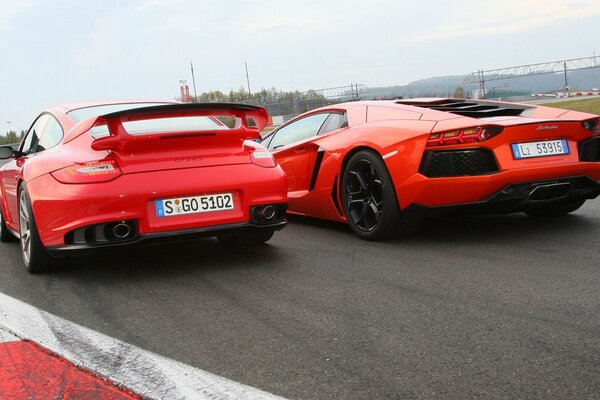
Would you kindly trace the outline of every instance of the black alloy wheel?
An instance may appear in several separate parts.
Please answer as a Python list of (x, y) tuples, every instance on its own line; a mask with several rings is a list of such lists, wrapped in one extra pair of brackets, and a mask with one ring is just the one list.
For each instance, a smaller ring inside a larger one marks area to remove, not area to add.
[(60, 260), (50, 257), (40, 239), (28, 192), (23, 184), (19, 191), (19, 219), (21, 252), (26, 269), (31, 273), (40, 273), (48, 271), (58, 266)]
[(342, 199), (345, 213), (351, 229), (361, 238), (367, 240), (382, 240), (387, 239), (401, 232), (404, 227), (393, 183), (383, 160), (378, 154), (367, 150), (361, 150), (352, 156), (348, 162), (342, 176)]

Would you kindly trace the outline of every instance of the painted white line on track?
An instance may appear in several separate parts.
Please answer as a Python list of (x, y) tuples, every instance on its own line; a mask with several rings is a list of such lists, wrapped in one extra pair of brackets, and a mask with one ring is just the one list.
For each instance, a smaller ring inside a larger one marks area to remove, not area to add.
[(1, 329), (2, 326), (22, 339), (29, 339), (49, 349), (80, 367), (90, 370), (101, 376), (138, 394), (151, 399), (198, 399), (221, 400), (243, 399), (254, 400), (274, 400), (282, 398), (161, 356), (81, 326), (41, 310), (4, 294), (0, 293), (0, 338), (4, 338), (3, 332), (12, 337), (10, 333)]
[(0, 327), (0, 343), (20, 340), (21, 339), (17, 337), (7, 330), (3, 329), (1, 325)]

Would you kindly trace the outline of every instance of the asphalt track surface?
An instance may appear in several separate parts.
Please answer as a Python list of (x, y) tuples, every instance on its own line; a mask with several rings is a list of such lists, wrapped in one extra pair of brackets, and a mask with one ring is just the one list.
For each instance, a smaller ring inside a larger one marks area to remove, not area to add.
[(239, 251), (227, 250), (211, 239), (145, 248), (125, 254), (80, 259), (69, 269), (39, 276), (30, 275), (23, 269), (17, 244), (0, 244), (0, 291), (82, 325), (162, 355), (281, 396), (304, 399), (443, 399), (504, 398), (599, 399), (600, 391), (600, 199), (589, 202), (573, 215), (549, 220), (532, 219), (524, 215), (445, 219), (428, 222), (414, 238), (381, 243), (363, 242), (353, 236), (345, 226), (297, 217), (266, 246)]

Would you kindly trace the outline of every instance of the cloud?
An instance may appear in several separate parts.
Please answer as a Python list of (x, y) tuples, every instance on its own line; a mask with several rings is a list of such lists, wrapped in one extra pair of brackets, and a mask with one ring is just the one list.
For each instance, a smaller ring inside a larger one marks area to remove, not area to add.
[(111, 53), (113, 53), (118, 42), (118, 25), (113, 21), (105, 19), (98, 22), (91, 39), (91, 41), (85, 49), (75, 54), (74, 61), (76, 65), (84, 67), (94, 67), (110, 59)]
[(20, 0), (16, 1), (12, 0), (0, 0), (0, 28), (6, 24), (23, 12), (27, 10), (32, 7), (33, 3), (31, 0)]
[(485, 2), (482, 6), (473, 8), (461, 16), (460, 21), (454, 19), (433, 30), (428, 30), (414, 35), (410, 41), (419, 42), (462, 37), (467, 36), (484, 36), (519, 33), (542, 28), (550, 28), (554, 25), (560, 23), (579, 20), (600, 15), (600, 4), (599, 0), (585, 1), (559, 0), (506, 0), (497, 3)]
[(135, 11), (151, 11), (159, 9), (163, 10), (178, 5), (183, 1), (180, 0), (141, 0), (131, 8)]

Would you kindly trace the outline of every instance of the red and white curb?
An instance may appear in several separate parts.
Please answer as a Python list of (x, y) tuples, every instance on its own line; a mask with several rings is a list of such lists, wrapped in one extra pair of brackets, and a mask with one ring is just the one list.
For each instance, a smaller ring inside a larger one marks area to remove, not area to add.
[(578, 91), (576, 92), (565, 92), (543, 93), (533, 93), (532, 96), (535, 97), (545, 97), (564, 98), (579, 97), (600, 96), (600, 91)]
[(0, 326), (0, 343), (1, 343), (20, 340), (21, 339), (12, 334), (6, 330), (1, 327), (3, 326)]
[(196, 399), (219, 400), (245, 399), (252, 400), (277, 400), (282, 398), (260, 390), (213, 374), (161, 356), (68, 321), (62, 318), (38, 309), (21, 301), (0, 293), (0, 346), (16, 340), (30, 341), (65, 359), (73, 364), (134, 393), (148, 399)]

